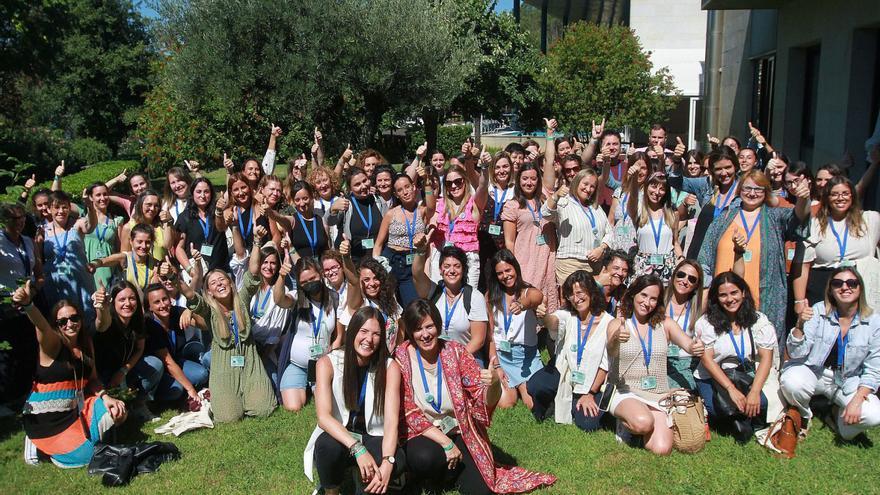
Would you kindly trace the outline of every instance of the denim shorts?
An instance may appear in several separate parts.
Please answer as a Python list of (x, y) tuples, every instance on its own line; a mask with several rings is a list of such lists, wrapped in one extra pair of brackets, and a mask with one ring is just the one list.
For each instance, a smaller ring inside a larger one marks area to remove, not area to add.
[(294, 389), (306, 389), (308, 385), (307, 374), (307, 370), (292, 363), (290, 363), (286, 368), (281, 378), (279, 387), (281, 390)]
[(526, 346), (519, 344), (511, 344), (511, 352), (507, 352), (497, 351), (499, 362), (508, 378), (508, 386), (515, 387), (527, 381), (532, 375), (543, 367), (539, 351), (537, 346)]

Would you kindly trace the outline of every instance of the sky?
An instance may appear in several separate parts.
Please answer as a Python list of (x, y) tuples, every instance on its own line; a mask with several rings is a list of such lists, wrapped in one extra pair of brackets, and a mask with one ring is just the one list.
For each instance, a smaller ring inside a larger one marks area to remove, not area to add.
[(498, 4), (497, 2), (495, 11), (508, 11), (512, 10), (513, 6), (513, 0), (498, 0)]

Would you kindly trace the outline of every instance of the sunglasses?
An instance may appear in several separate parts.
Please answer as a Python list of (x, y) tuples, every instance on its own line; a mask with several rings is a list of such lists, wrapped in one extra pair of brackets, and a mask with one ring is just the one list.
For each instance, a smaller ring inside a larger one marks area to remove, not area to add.
[(456, 178), (458, 179), (448, 180), (444, 181), (445, 187), (448, 188), (460, 188), (462, 187), (464, 183), (464, 179), (462, 178)]
[(172, 273), (167, 276), (160, 276), (159, 278), (161, 282), (175, 282), (178, 280), (178, 276), (176, 273)]
[(69, 317), (63, 317), (56, 319), (55, 323), (57, 327), (62, 327), (66, 326), (68, 322), (73, 323), (79, 323), (82, 321), (82, 317), (79, 315), (73, 315)]
[(682, 279), (687, 278), (687, 279), (691, 284), (695, 284), (698, 282), (698, 278), (696, 276), (690, 275), (685, 272), (681, 271), (679, 271), (674, 275), (678, 279)]
[(850, 289), (855, 289), (859, 287), (860, 283), (858, 279), (832, 279), (830, 282), (831, 287), (835, 289), (839, 289), (846, 285)]

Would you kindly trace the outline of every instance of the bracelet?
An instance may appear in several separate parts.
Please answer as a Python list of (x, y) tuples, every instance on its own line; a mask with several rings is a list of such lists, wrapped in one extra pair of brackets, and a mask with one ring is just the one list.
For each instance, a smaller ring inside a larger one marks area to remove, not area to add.
[(60, 180), (61, 177), (56, 175), (53, 180), (57, 181)]
[(107, 395), (107, 393), (105, 389), (101, 389), (95, 394), (98, 399), (102, 398), (102, 396)]
[(793, 303), (794, 304), (800, 304), (808, 302), (808, 300), (806, 299), (802, 299), (798, 300), (794, 300)]
[(29, 302), (28, 304), (21, 306), (20, 311), (24, 313), (31, 309), (34, 305), (33, 302)]
[(365, 453), (366, 453), (367, 450), (365, 446), (361, 445), (360, 449), (353, 454), (353, 456), (356, 460), (358, 458)]
[(455, 446), (454, 442), (453, 441), (449, 441), (451, 442), (446, 446), (443, 447), (444, 452), (448, 452), (452, 450)]
[(425, 195), (427, 196), (431, 196), (433, 195), (433, 191), (431, 190), (425, 190)]
[(124, 364), (118, 371), (119, 372), (120, 372), (125, 376), (128, 374), (129, 370)]

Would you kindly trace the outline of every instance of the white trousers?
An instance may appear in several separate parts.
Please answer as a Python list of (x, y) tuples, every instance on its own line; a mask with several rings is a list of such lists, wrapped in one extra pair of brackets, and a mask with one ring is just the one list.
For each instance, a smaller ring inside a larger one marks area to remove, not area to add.
[(842, 412), (856, 393), (844, 394), (841, 388), (834, 383), (834, 373), (832, 369), (826, 367), (819, 375), (805, 365), (797, 365), (789, 368), (783, 372), (780, 379), (782, 394), (789, 403), (799, 409), (805, 419), (813, 416), (809, 408), (810, 399), (816, 395), (823, 395), (840, 408), (837, 420), (838, 431), (841, 437), (848, 440), (869, 428), (880, 425), (880, 399), (874, 394), (869, 395), (862, 405), (860, 423), (853, 425), (844, 424)]

